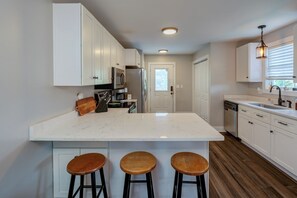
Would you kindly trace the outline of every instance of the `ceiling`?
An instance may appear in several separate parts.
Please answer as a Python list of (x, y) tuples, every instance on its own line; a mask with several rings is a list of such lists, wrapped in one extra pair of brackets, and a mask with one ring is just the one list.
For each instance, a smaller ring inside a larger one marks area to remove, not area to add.
[[(193, 0), (71, 0), (54, 0), (54, 2), (81, 2), (101, 23), (125, 48), (130, 47), (140, 49), (146, 54), (157, 54), (158, 50), (163, 48), (168, 49), (170, 54), (192, 54), (206, 44), (210, 42), (224, 41), (246, 39), (259, 36), (260, 32), (257, 28), (257, 25), (266, 24), (268, 28), (264, 29), (264, 33), (270, 32), (284, 26), (297, 21), (297, 0)], [(176, 36), (166, 36), (161, 33), (161, 29), (168, 26), (177, 26), (179, 30)]]

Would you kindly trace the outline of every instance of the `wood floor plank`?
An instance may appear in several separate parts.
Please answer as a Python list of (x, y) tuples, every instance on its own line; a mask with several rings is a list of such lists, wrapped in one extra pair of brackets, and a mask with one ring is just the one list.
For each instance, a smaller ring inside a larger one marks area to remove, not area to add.
[(244, 197), (264, 197), (274, 198), (281, 197), (286, 197), (290, 198), (297, 197), (297, 182), (284, 173), (258, 154), (235, 138), (227, 133), (222, 133), (225, 137), (225, 141), (221, 142), (210, 142), (210, 167), (209, 171), (210, 177), (210, 198), (223, 197)]

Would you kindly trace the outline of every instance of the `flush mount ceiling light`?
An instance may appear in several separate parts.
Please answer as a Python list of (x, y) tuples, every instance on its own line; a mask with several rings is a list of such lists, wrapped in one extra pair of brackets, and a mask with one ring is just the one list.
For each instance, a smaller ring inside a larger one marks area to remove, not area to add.
[(168, 52), (168, 50), (166, 49), (161, 49), (157, 51), (161, 54), (164, 54)]
[(263, 59), (267, 58), (267, 48), (268, 48), (266, 44), (264, 43), (263, 38), (263, 29), (267, 26), (265, 25), (261, 25), (257, 27), (259, 28), (257, 29), (261, 29), (261, 40), (259, 44), (256, 49), (256, 58), (259, 59)]
[(163, 34), (168, 35), (172, 35), (177, 33), (178, 31), (179, 30), (175, 27), (167, 27), (162, 29)]

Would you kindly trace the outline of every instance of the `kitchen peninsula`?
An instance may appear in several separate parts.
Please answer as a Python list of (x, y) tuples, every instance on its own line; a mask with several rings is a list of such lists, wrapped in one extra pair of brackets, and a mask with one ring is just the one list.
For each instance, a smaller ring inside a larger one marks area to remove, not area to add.
[[(194, 113), (156, 113), (134, 114), (128, 114), (126, 109), (110, 109), (105, 113), (90, 113), (84, 116), (78, 117), (76, 111), (30, 126), (30, 141), (53, 141), (53, 147), (54, 197), (67, 197), (70, 176), (66, 171), (66, 164), (76, 155), (88, 152), (100, 152), (107, 156), (108, 162), (104, 167), (110, 196), (114, 198), (121, 197), (124, 183), (124, 174), (120, 169), (119, 164), (120, 158), (129, 152), (137, 150), (144, 150), (150, 152), (155, 155), (158, 161), (156, 169), (153, 172), (153, 181), (156, 197), (170, 197), (172, 192), (174, 171), (170, 164), (170, 158), (174, 153), (182, 151), (190, 151), (198, 153), (209, 160), (209, 141), (223, 141), (224, 137), (213, 128), (206, 122)], [(132, 184), (132, 189), (131, 193), (139, 198), (146, 197), (146, 185), (140, 185), (134, 188)], [(183, 196), (190, 198), (196, 195), (196, 189), (194, 185), (184, 185)], [(208, 174), (206, 174), (206, 183), (208, 189)]]

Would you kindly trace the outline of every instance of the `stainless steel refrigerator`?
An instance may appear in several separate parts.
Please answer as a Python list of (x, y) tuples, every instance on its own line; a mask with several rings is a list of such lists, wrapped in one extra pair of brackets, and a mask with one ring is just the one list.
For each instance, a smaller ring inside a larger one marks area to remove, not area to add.
[(142, 68), (130, 67), (126, 67), (126, 80), (128, 91), (128, 93), (132, 94), (132, 99), (137, 99), (137, 112), (140, 113), (146, 113), (147, 111), (147, 85), (146, 74), (146, 70)]

